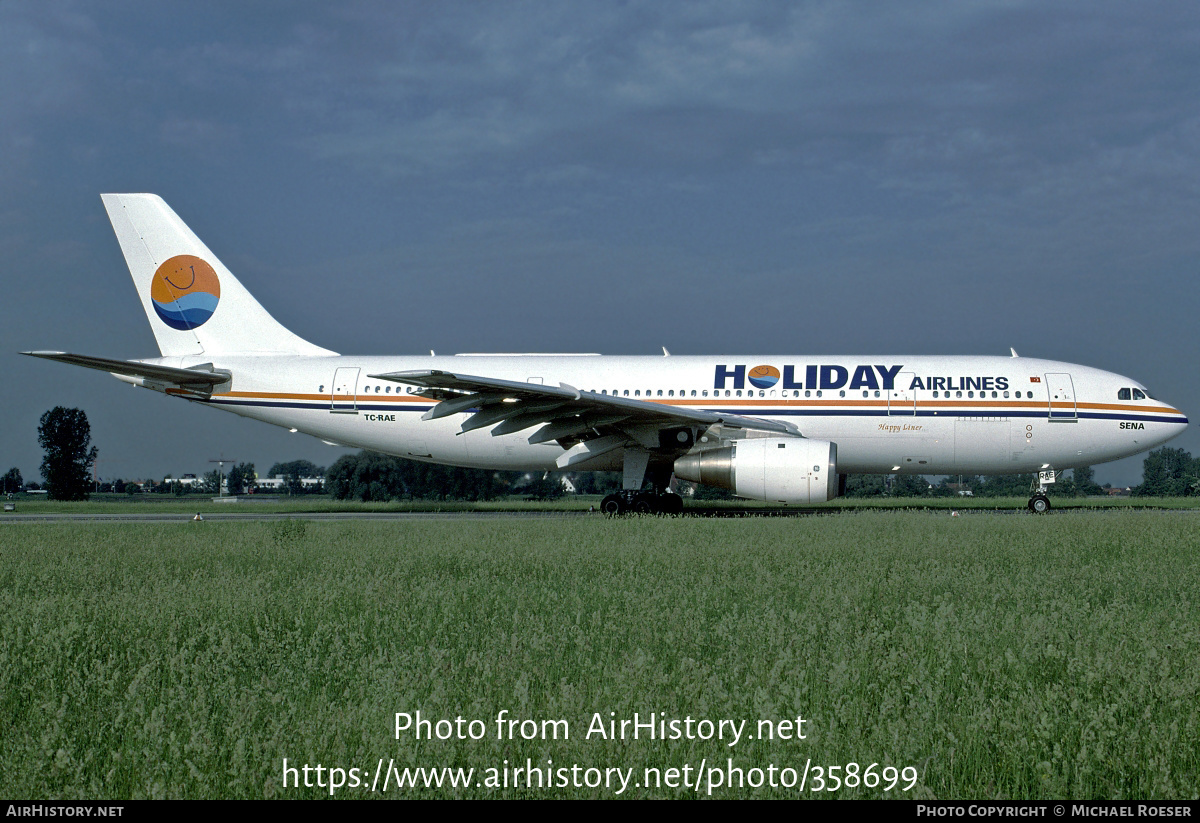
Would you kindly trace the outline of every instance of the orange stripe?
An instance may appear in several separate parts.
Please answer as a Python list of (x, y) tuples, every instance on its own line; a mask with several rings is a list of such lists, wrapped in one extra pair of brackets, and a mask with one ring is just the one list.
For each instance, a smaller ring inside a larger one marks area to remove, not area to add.
[[(700, 407), (729, 406), (833, 408), (846, 407), (869, 408), (888, 408), (888, 400), (857, 400), (845, 398), (821, 399), (797, 398), (683, 398), (677, 399), (632, 397), (627, 399), (670, 406)], [(328, 394), (303, 394), (283, 392), (226, 392), (211, 395), (215, 397), (257, 399), (296, 400), (324, 402), (333, 400), (408, 403), (436, 403), (431, 399), (413, 395), (340, 394), (332, 397)], [(946, 409), (960, 408), (1025, 409), (1069, 409), (1073, 407), (1069, 402), (1048, 404), (1044, 401), (995, 401), (986, 400), (929, 400), (917, 402), (916, 407)], [(1184, 416), (1182, 412), (1171, 407), (1148, 407), (1131, 405), (1078, 402), (1073, 406), (1081, 409), (1166, 414)], [(193, 394), (179, 389), (167, 389), (169, 394)], [(909, 402), (902, 402), (902, 407), (908, 408)]]

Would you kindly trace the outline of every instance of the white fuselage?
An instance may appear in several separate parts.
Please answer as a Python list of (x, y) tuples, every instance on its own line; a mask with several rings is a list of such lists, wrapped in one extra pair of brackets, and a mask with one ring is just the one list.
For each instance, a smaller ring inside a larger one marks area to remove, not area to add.
[[(927, 356), (737, 356), (462, 355), (450, 357), (243, 356), (165, 357), (144, 362), (187, 368), (202, 361), (233, 372), (233, 382), (200, 402), (337, 443), (430, 462), (502, 470), (553, 470), (564, 449), (555, 442), (530, 445), (528, 431), (493, 437), (489, 427), (459, 434), (466, 412), (439, 419), (421, 420), (435, 402), (411, 393), (412, 387), (367, 376), (411, 370), (437, 370), (574, 388), (646, 401), (790, 422), (807, 438), (834, 441), (841, 473), (990, 474), (1030, 472), (1047, 466), (1059, 469), (1102, 463), (1149, 450), (1182, 432), (1188, 423), (1184, 413), (1148, 396), (1138, 381), (1085, 366), (1020, 357)], [(620, 469), (619, 451), (578, 467), (589, 470)]]

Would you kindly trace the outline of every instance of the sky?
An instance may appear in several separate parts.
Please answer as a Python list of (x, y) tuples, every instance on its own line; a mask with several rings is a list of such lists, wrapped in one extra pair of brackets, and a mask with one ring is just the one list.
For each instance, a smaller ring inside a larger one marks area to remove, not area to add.
[[(0, 464), (39, 480), (38, 419), (52, 406), (82, 407), (90, 419), (100, 478), (141, 478), (204, 471), (221, 455), (258, 466), (302, 458), (327, 466), (344, 452), (312, 438), (133, 388), (101, 373), (19, 356), (21, 350), (54, 349), (121, 358), (158, 354), (98, 194), (145, 191), (160, 194), (279, 321), (316, 344), (347, 354), (506, 351), (638, 353), (953, 354), (1019, 354), (1080, 363), (1130, 376), (1198, 419), (1196, 270), (1200, 257), (1200, 5), (1174, 2), (667, 2), (91, 3), (0, 0), (0, 362), (4, 363)], [(1123, 486), (1141, 481), (1140, 456), (1096, 467), (1096, 480)], [(1200, 453), (1195, 424), (1171, 445)]]

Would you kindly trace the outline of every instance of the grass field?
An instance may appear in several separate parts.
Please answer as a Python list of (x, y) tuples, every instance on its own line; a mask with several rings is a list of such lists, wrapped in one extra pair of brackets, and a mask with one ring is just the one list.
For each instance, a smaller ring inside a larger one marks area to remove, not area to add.
[[(907, 792), (851, 787), (827, 796), (974, 798), (1196, 798), (1200, 791), (1200, 520), (1187, 512), (1075, 511), (1045, 517), (941, 512), (864, 511), (801, 519), (610, 519), (332, 523), (30, 524), (0, 530), (0, 797), (57, 798), (324, 796), (328, 790), (284, 788), (282, 762), (374, 770), (380, 758), (402, 767), (538, 765), (633, 768), (723, 765), (730, 756), (740, 769), (876, 763), (915, 769), (916, 787)], [(584, 740), (595, 712), (750, 721), (806, 718), (806, 740)], [(479, 719), (489, 724), (483, 740), (418, 741), (394, 734), (394, 713), (418, 711), (425, 717)], [(496, 740), (494, 719), (502, 709), (515, 719), (568, 720), (570, 740)], [(494, 789), (408, 790), (417, 796), (613, 796), (608, 789)], [(715, 796), (798, 796), (796, 788), (715, 789)], [(691, 796), (692, 789), (631, 787), (622, 796)]]
[[(484, 502), (416, 500), (381, 502), (339, 501), (323, 495), (285, 496), (273, 502), (215, 503), (207, 496), (176, 497), (167, 495), (94, 495), (90, 501), (66, 502), (23, 496), (16, 501), (16, 511), (21, 514), (56, 513), (72, 514), (238, 512), (263, 513), (386, 512), (540, 511), (585, 511), (590, 505), (599, 510), (602, 495), (573, 495), (551, 501), (530, 501), (518, 496)], [(898, 509), (1024, 510), (1028, 497), (881, 498), (840, 498), (822, 506), (820, 510), (839, 511)], [(1200, 509), (1200, 496), (1185, 497), (1052, 497), (1053, 509)], [(687, 512), (754, 511), (783, 509), (780, 504), (748, 500), (687, 500)]]

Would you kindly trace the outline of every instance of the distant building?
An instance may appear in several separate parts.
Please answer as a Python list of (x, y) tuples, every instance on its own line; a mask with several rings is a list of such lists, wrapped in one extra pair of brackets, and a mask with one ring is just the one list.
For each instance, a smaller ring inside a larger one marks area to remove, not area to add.
[[(255, 485), (258, 489), (276, 491), (283, 490), (287, 488), (288, 479), (281, 475), (277, 475), (269, 478), (256, 478)], [(299, 477), (302, 488), (312, 490), (318, 489), (324, 484), (324, 478), (320, 477)]]
[[(163, 481), (164, 485), (169, 486), (176, 484), (187, 489), (198, 489), (203, 487), (207, 479), (190, 473), (186, 473), (178, 478), (166, 477)], [(221, 476), (221, 493), (228, 492), (228, 478), (224, 475)]]

